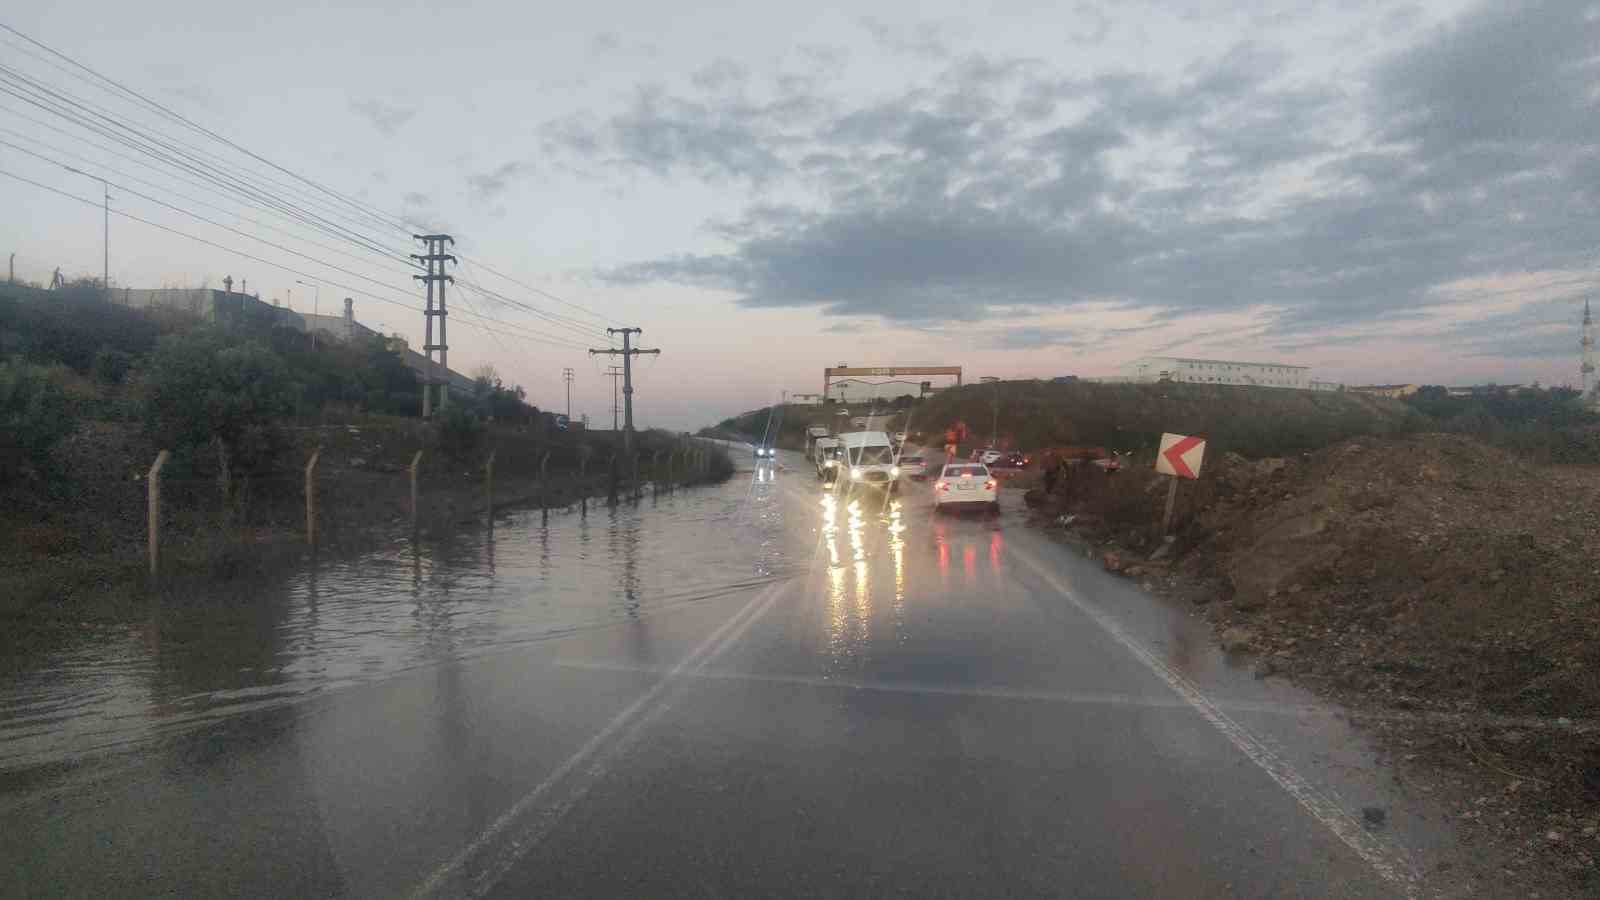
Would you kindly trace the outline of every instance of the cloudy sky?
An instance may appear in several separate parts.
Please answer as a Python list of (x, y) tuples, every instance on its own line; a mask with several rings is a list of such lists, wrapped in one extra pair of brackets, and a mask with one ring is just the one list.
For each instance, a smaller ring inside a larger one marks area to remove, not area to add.
[[(580, 348), (600, 321), (641, 326), (662, 357), (640, 364), (638, 412), (643, 423), (693, 427), (793, 391), (817, 391), (824, 364), (960, 363), (972, 375), (1102, 374), (1143, 353), (1305, 363), (1321, 378), (1350, 382), (1576, 381), (1577, 321), (1600, 255), (1600, 2), (1229, 2), (1225, 0), (857, 4), (675, 3), (327, 5), (156, 0), (141, 4), (26, 4), (0, 19), (283, 167), (275, 170), (140, 109), (10, 35), (0, 34), (0, 60), (8, 69), (281, 183), (302, 175), (400, 221), (451, 231), (470, 262), (450, 341), (456, 369), (489, 361), (546, 407), (561, 408), (561, 368), (575, 368), (574, 412), (608, 416), (611, 384)], [(16, 148), (52, 157), (63, 149), (146, 182), (106, 178), (208, 216), (209, 224), (113, 187), (113, 207), (313, 275), (402, 299), (416, 292), (390, 255), (413, 252), (401, 227), (373, 228), (363, 247), (103, 151), (89, 134), (0, 91), (0, 169), (95, 199), (99, 184)], [(120, 218), (112, 223), (112, 280), (136, 286), (219, 284), (224, 274), (306, 309), (311, 293), (292, 272)], [(16, 252), (19, 277), (99, 272), (99, 211), (0, 176), (0, 252)], [(420, 338), (421, 313), (358, 295), (357, 318)]]

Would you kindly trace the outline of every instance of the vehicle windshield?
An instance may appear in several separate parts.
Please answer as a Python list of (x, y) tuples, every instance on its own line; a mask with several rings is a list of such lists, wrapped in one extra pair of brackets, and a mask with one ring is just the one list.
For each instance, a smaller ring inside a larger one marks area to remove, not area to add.
[(878, 445), (856, 448), (853, 455), (852, 465), (863, 466), (892, 464), (894, 460), (894, 453), (891, 447)]
[(923, 465), (925, 462), (924, 458), (920, 456), (903, 456), (900, 460), (901, 465)]
[(947, 478), (974, 477), (988, 477), (989, 471), (985, 465), (949, 465), (944, 467), (942, 477)]

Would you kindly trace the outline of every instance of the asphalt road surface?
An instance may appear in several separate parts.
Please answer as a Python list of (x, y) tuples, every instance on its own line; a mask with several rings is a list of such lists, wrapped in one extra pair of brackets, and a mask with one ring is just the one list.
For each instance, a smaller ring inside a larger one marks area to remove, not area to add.
[(5, 822), (3, 894), (17, 896), (844, 896), (1359, 897), (1427, 895), (1430, 858), (1452, 846), (1427, 809), (1393, 794), (1387, 774), (1337, 716), (1275, 680), (1258, 681), (1215, 650), (1206, 628), (1022, 523), (1020, 498), (1007, 494), (999, 518), (933, 516), (923, 486), (897, 497), (825, 492), (797, 453), (721, 487), (679, 493), (619, 511), (503, 516), (493, 534), (332, 565), (251, 598), (244, 622), (166, 613), (128, 639), (68, 649), (0, 685), (0, 812)]

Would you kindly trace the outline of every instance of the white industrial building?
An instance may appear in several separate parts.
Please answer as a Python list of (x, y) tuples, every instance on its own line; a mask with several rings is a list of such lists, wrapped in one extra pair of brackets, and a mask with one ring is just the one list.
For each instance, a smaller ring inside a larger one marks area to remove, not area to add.
[(1150, 383), (1164, 381), (1303, 389), (1313, 389), (1309, 367), (1278, 363), (1262, 363), (1177, 357), (1149, 356), (1136, 359), (1124, 368), (1129, 381), (1139, 383)]

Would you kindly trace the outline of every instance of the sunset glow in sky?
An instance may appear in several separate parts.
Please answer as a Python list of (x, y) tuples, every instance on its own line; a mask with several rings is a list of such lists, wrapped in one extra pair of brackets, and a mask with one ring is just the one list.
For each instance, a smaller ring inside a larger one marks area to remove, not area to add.
[[(1576, 382), (1579, 314), (1596, 280), (1600, 198), (1600, 3), (1057, 2), (821, 4), (765, 3), (407, 4), (68, 3), (15, 5), (0, 20), (280, 165), (411, 224), (452, 232), (464, 255), (619, 325), (639, 325), (660, 359), (640, 362), (636, 401), (640, 424), (695, 428), (792, 392), (819, 391), (823, 365), (962, 364), (973, 377), (1110, 373), (1135, 356), (1158, 353), (1309, 364), (1316, 378), (1349, 382)], [(419, 296), (402, 265), (292, 222), (268, 232), (262, 211), (113, 154), (116, 146), (44, 111), (1, 84), (0, 169), (99, 202), (100, 183), (23, 150), (57, 159), (229, 224), (232, 233), (112, 187), (113, 207), (288, 265), (402, 300)], [(610, 422), (611, 383), (581, 348), (608, 345), (599, 320), (470, 265), (455, 274), (555, 316), (558, 322), (463, 287), (451, 333), (451, 363), (463, 372), (488, 361), (544, 408), (563, 408), (562, 367), (577, 369), (572, 411)], [(118, 286), (220, 286), (224, 275), (309, 312), (313, 294), (299, 276), (138, 223), (112, 219), (110, 273)], [(15, 253), (19, 278), (100, 274), (101, 211), (6, 177), (0, 181), (0, 253)], [(126, 101), (9, 34), (0, 33), (0, 65), (125, 120), (224, 155), (231, 152)], [(421, 342), (421, 311), (356, 296), (357, 318)], [(373, 237), (395, 256), (420, 251), (398, 226)], [(362, 281), (252, 239), (260, 236), (381, 282)], [(347, 291), (324, 287), (320, 311), (336, 312)], [(517, 327), (472, 329), (468, 310)], [(206, 209), (160, 191), (161, 186), (222, 207)], [(235, 153), (251, 171), (286, 177)]]

